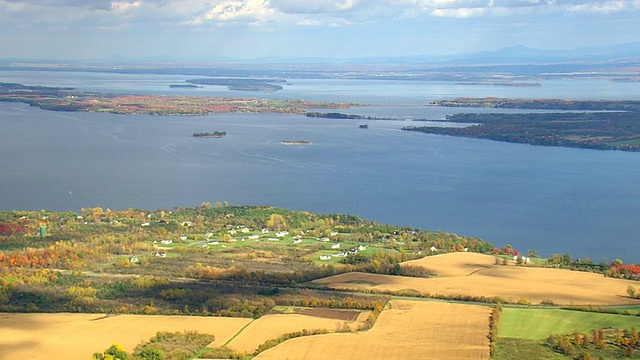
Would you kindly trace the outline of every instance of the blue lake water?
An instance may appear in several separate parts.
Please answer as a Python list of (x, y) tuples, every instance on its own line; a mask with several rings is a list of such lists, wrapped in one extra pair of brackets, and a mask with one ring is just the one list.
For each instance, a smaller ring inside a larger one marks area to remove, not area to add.
[[(296, 115), (244, 114), (221, 114), (199, 117), (165, 117), (43, 111), (23, 104), (0, 103), (0, 210), (26, 209), (79, 210), (83, 207), (167, 209), (177, 206), (196, 206), (206, 201), (225, 201), (237, 205), (264, 204), (323, 213), (347, 213), (381, 222), (480, 237), (497, 245), (511, 244), (522, 252), (532, 248), (545, 257), (555, 252), (602, 261), (620, 258), (628, 262), (640, 262), (638, 225), (640, 206), (640, 153), (544, 147), (440, 136), (400, 131), (412, 121), (368, 121), (369, 130), (357, 128), (362, 121), (312, 119)], [(74, 86), (80, 90), (140, 93), (170, 93), (295, 98), (324, 101), (354, 101), (375, 103), (381, 106), (348, 109), (353, 113), (377, 116), (438, 119), (461, 110), (426, 106), (430, 100), (463, 96), (488, 96), (640, 99), (640, 84), (620, 84), (601, 81), (549, 82), (538, 88), (505, 88), (493, 86), (463, 86), (447, 83), (325, 80), (294, 80), (279, 93), (232, 92), (220, 87), (182, 91), (169, 90), (168, 85), (193, 77), (80, 73), (0, 71), (0, 81), (33, 85)], [(202, 131), (226, 131), (228, 135), (220, 139), (197, 139), (189, 135)], [(282, 140), (310, 140), (312, 145), (296, 146), (282, 145)]]

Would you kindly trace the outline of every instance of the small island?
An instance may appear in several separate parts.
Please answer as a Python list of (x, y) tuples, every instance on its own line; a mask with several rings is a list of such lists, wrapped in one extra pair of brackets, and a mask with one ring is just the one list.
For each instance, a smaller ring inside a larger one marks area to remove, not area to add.
[(202, 88), (202, 86), (195, 85), (191, 84), (170, 84), (169, 87), (172, 88), (184, 88), (189, 89), (198, 88)]
[(306, 140), (285, 140), (281, 142), (286, 145), (305, 145), (312, 144), (310, 141)]
[(278, 91), (284, 88), (280, 85), (277, 84), (281, 83), (286, 84), (286, 80), (282, 79), (244, 78), (208, 78), (204, 79), (192, 79), (186, 80), (186, 83), (200, 85), (208, 85), (227, 86), (228, 90), (241, 91)]
[(193, 137), (204, 138), (220, 138), (226, 136), (226, 132), (222, 131), (217, 131), (213, 132), (203, 132), (195, 133), (192, 135)]

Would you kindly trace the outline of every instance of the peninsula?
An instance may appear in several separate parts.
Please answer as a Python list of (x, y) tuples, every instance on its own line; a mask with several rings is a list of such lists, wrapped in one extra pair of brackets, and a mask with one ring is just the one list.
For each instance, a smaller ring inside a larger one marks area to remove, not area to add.
[[(206, 202), (195, 208), (109, 210), (100, 207), (84, 208), (79, 213), (46, 211), (0, 211), (0, 304), (4, 359), (33, 358), (33, 354), (56, 354), (65, 359), (107, 359), (121, 353), (120, 359), (249, 359), (271, 354), (278, 359), (303, 352), (330, 353), (326, 358), (361, 359), (360, 349), (343, 358), (336, 343), (355, 348), (364, 342), (381, 354), (399, 354), (393, 359), (418, 359), (415, 348), (426, 349), (437, 359), (513, 359), (513, 349), (529, 355), (520, 358), (551, 359), (577, 359), (562, 353), (561, 343), (594, 357), (579, 358), (638, 359), (626, 355), (637, 337), (640, 266), (617, 260), (596, 264), (588, 259), (573, 259), (569, 254), (540, 257), (533, 249), (524, 254), (509, 245), (499, 247), (478, 238), (402, 226), (384, 225), (349, 214), (322, 214), (265, 206), (232, 206)], [(165, 350), (181, 356), (164, 357)], [(463, 353), (451, 347), (453, 340)]]

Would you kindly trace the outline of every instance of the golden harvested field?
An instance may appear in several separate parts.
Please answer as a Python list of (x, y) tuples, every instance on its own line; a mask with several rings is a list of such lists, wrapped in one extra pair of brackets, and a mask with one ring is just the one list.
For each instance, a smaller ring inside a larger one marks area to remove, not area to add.
[(46, 314), (13, 314), (1, 313), (0, 318), (0, 359), (90, 359), (93, 353), (103, 351), (114, 343), (120, 343), (129, 352), (140, 343), (149, 340), (158, 331), (196, 331), (215, 335), (214, 347), (227, 341), (252, 319), (190, 316), (121, 315), (105, 317), (101, 314), (72, 314), (68, 313)]
[(528, 300), (535, 304), (549, 299), (556, 304), (571, 305), (608, 305), (639, 304), (640, 301), (630, 299), (625, 295), (628, 285), (637, 286), (637, 282), (610, 278), (597, 274), (557, 269), (510, 265), (506, 266), (494, 265), (495, 261), (493, 256), (474, 253), (464, 253), (460, 252), (433, 256), (405, 263), (415, 266), (421, 266), (436, 271), (440, 276), (433, 278), (416, 278), (359, 273), (348, 273), (317, 280), (316, 283), (325, 284), (334, 289), (361, 289), (385, 291), (395, 291), (411, 289), (424, 294), (455, 296), (459, 295), (492, 297), (497, 296), (516, 302), (520, 300)]
[(275, 359), (281, 360), (288, 359), (304, 360), (323, 359), (338, 359), (343, 360), (358, 359), (451, 359), (489, 359), (489, 347), (488, 336), (490, 308), (476, 305), (466, 305), (433, 301), (392, 300), (390, 304), (390, 308), (382, 312), (373, 328), (367, 332), (330, 334), (305, 337), (292, 339), (262, 353), (255, 358), (260, 360)]
[[(234, 350), (242, 352), (251, 353), (260, 345), (268, 340), (273, 339), (285, 334), (305, 329), (310, 330), (321, 329), (325, 329), (330, 332), (334, 332), (346, 324), (352, 329), (358, 329), (358, 324), (363, 324), (370, 311), (359, 312), (361, 311), (330, 309), (317, 309), (326, 311), (318, 312), (316, 316), (298, 314), (294, 313), (288, 314), (269, 314), (261, 317), (253, 322), (228, 344), (228, 347)], [(354, 320), (345, 321), (343, 316), (339, 313), (344, 313), (350, 317), (356, 317)]]

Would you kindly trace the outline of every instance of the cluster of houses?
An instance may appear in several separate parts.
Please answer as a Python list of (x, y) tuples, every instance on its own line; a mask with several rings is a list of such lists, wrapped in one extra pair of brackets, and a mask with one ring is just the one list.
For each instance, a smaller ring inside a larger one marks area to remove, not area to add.
[[(329, 260), (333, 257), (345, 257), (352, 254), (356, 254), (360, 251), (366, 250), (366, 246), (362, 245), (355, 248), (329, 255), (321, 255), (319, 260)], [(252, 229), (242, 226), (233, 227), (229, 225), (227, 234), (234, 235), (239, 233), (246, 234), (254, 231)], [(219, 241), (210, 239), (215, 235), (211, 232), (207, 232), (204, 236), (208, 242), (197, 245), (200, 247), (207, 247), (210, 245), (219, 245)], [(291, 234), (287, 231), (279, 231), (274, 234), (276, 236), (267, 238), (267, 240), (274, 241), (279, 241), (284, 237)], [(241, 241), (245, 241), (246, 239), (258, 241), (260, 240), (261, 236), (260, 234), (251, 234), (246, 237), (242, 237)], [(172, 239), (164, 239), (159, 241), (154, 241), (154, 244), (158, 243), (165, 246), (173, 244)], [(293, 244), (299, 244), (303, 243), (302, 236), (298, 235), (293, 237)], [(167, 257), (165, 252), (154, 252), (152, 256), (163, 258)], [(331, 244), (331, 249), (340, 249), (341, 244), (337, 243)], [(323, 237), (318, 240), (325, 242), (330, 242), (330, 237)], [(271, 230), (264, 228), (260, 230), (262, 234), (268, 234)], [(184, 222), (179, 225), (185, 227), (191, 226), (191, 222)], [(139, 258), (137, 256), (133, 256), (130, 262), (139, 262)], [(189, 240), (187, 236), (183, 235), (178, 238), (183, 241)], [(330, 234), (331, 237), (338, 235), (338, 232), (332, 231)], [(151, 225), (147, 222), (141, 224), (143, 227)]]
[[(358, 251), (363, 251), (367, 249), (365, 245), (360, 245), (356, 248), (353, 248), (349, 250), (337, 253), (335, 253), (331, 255), (322, 255), (320, 256), (320, 260), (329, 260), (333, 257), (345, 257), (349, 255), (354, 255), (358, 253)], [(336, 244), (332, 244), (331, 248), (336, 249), (340, 248), (340, 244), (338, 243), (334, 243)]]
[(521, 259), (522, 263), (523, 263), (527, 264), (531, 262), (531, 258), (529, 257), (514, 255), (513, 260), (517, 262), (519, 258)]

